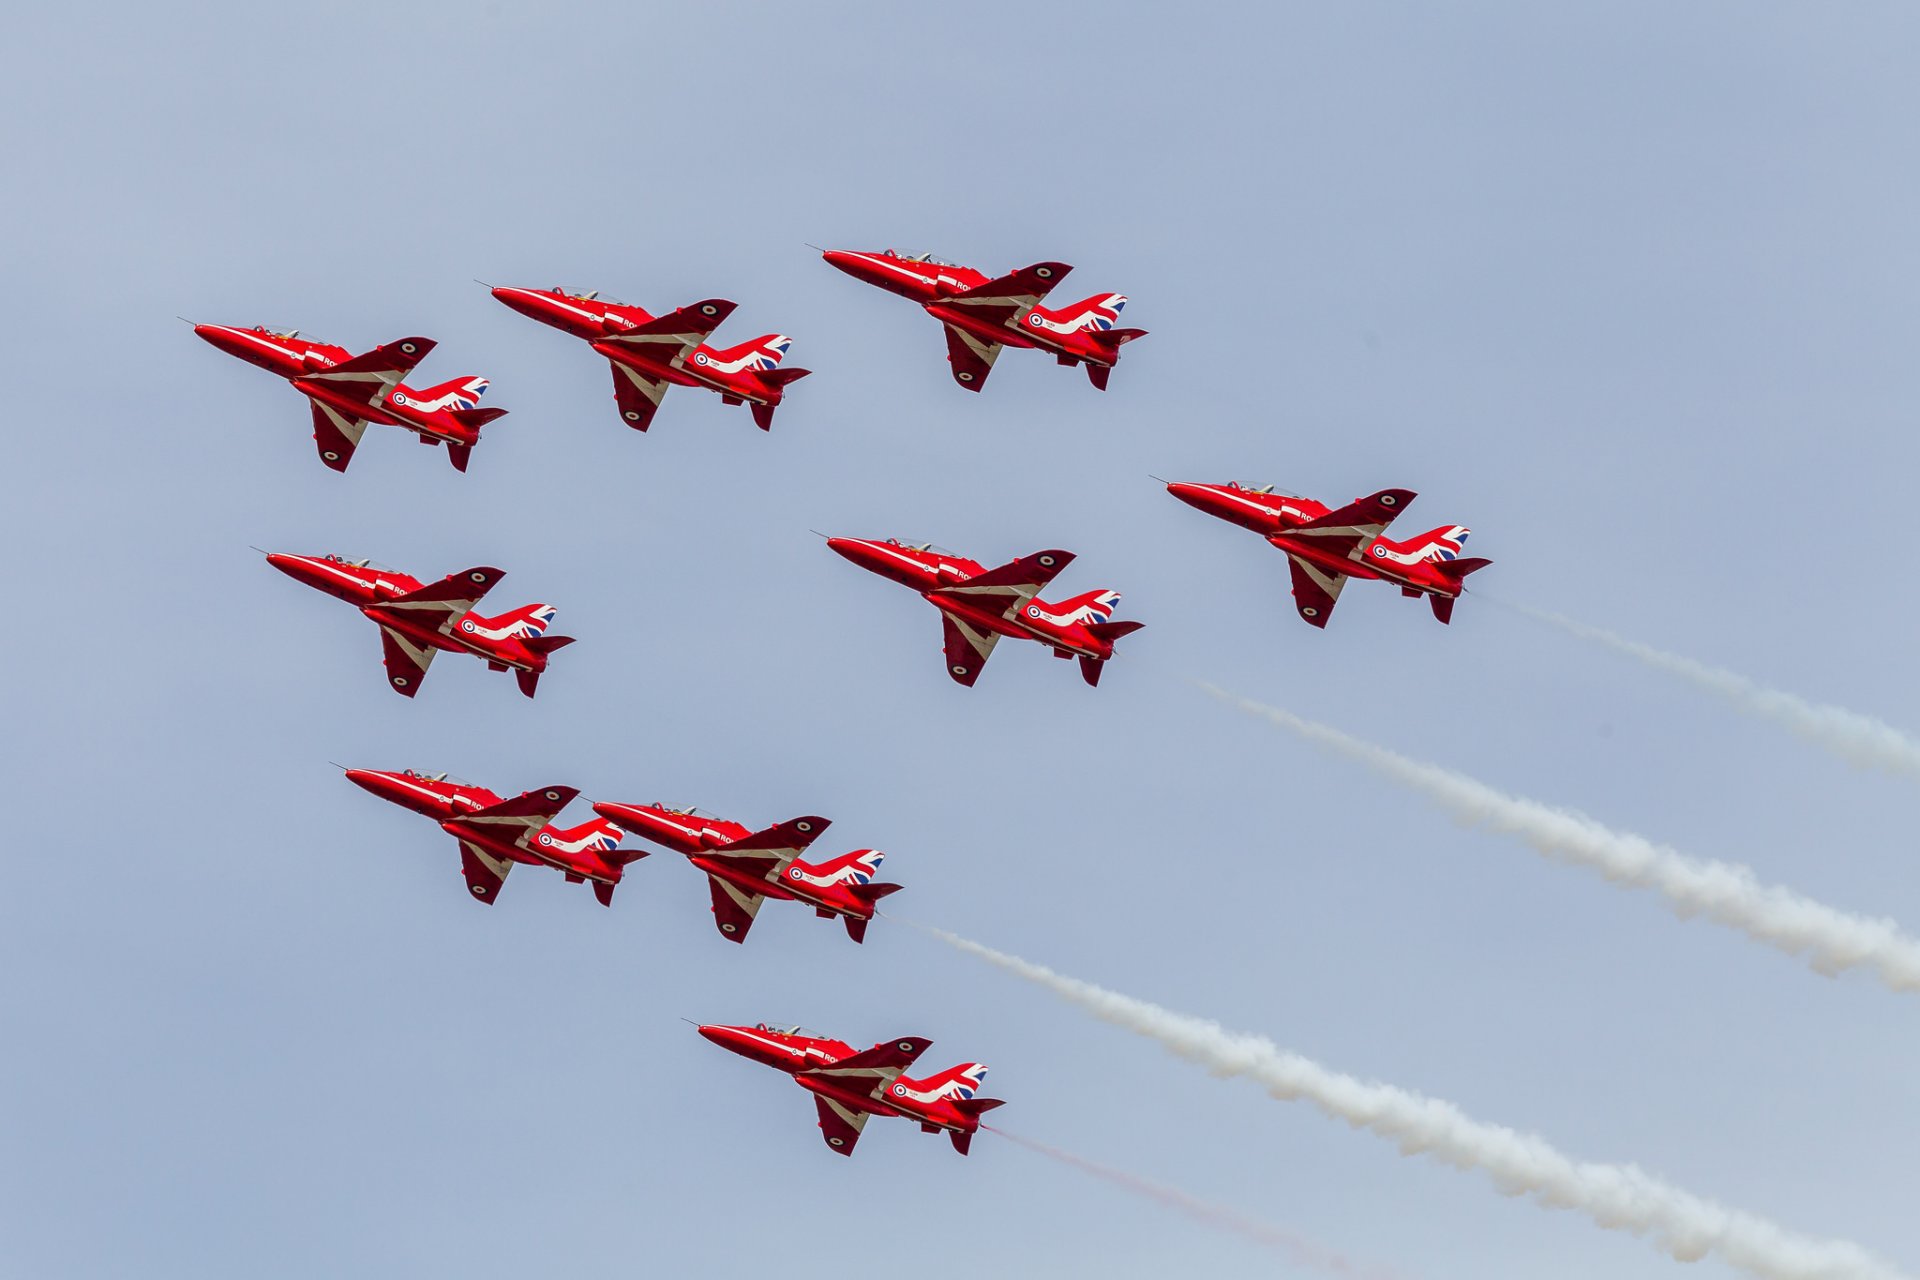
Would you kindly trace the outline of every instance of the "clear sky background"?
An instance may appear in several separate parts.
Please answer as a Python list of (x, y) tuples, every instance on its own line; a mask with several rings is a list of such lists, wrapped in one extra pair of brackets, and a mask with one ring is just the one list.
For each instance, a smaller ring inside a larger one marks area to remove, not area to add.
[[(1324, 634), (1295, 618), (1280, 555), (1171, 499), (1151, 478), (1270, 481), (1334, 502), (1396, 484), (1421, 493), (1405, 525), (1470, 524), (1487, 594), (1563, 611), (1814, 696), (1920, 727), (1911, 564), (1920, 268), (1920, 20), (1908, 5), (745, 6), (36, 6), (0, 42), (7, 274), (7, 772), (15, 799), (0, 920), (0, 1270), (20, 1277), (691, 1274), (1274, 1274), (1278, 1259), (984, 1134), (968, 1160), (902, 1122), (875, 1122), (852, 1161), (828, 1153), (804, 1093), (679, 1022), (795, 1019), (860, 1044), (906, 1032), (933, 1038), (927, 1065), (984, 1059), (1007, 1128), (1267, 1217), (1416, 1280), (1619, 1280), (1674, 1271), (1649, 1249), (1180, 1062), (900, 925), (878, 921), (865, 948), (797, 908), (768, 907), (744, 948), (714, 932), (701, 876), (664, 852), (638, 865), (609, 911), (556, 875), (524, 868), (492, 909), (468, 900), (449, 838), (345, 782), (327, 763), (454, 770), (505, 793), (565, 781), (592, 798), (693, 804), (755, 825), (813, 811), (836, 820), (823, 848), (884, 847), (903, 913), (1544, 1135), (1575, 1156), (1637, 1162), (1689, 1188), (1920, 1267), (1913, 1175), (1920, 1006), (1860, 976), (1840, 981), (1478, 831), (1190, 688), (1198, 676), (1860, 910), (1920, 923), (1911, 784), (1858, 773), (1681, 686), (1470, 596), (1449, 629), (1389, 590), (1356, 585)], [(1143, 622), (1095, 691), (1034, 646), (1003, 645), (973, 691), (945, 678), (931, 609), (832, 555), (809, 531), (931, 539), (991, 564), (1050, 545), (1080, 553), (1059, 590), (1115, 586)], [(981, 396), (952, 384), (935, 324), (823, 264), (807, 246), (920, 248), (994, 272), (1053, 257), (1076, 265), (1059, 299), (1118, 289), (1140, 327), (1105, 395), (1033, 353), (1008, 352)], [(415, 332), (439, 340), (420, 383), (482, 372), (505, 409), (464, 476), (399, 432), (374, 427), (344, 478), (318, 464), (297, 394), (195, 339), (175, 318), (294, 326), (357, 350)], [(806, 368), (768, 436), (714, 396), (676, 389), (645, 437), (622, 427), (603, 361), (491, 300), (474, 282), (589, 286), (658, 310), (713, 295), (740, 303), (721, 341), (781, 330)], [(375, 556), (424, 578), (487, 562), (509, 570), (490, 603), (552, 602), (571, 636), (532, 703), (474, 661), (443, 658), (414, 702), (387, 692), (372, 627), (264, 565), (248, 547)]]

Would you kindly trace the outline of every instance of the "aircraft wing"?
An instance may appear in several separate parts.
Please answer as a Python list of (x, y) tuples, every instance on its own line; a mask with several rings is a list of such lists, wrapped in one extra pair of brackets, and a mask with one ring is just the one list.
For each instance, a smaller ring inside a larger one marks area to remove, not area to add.
[(815, 1094), (819, 1127), (828, 1146), (837, 1153), (850, 1156), (871, 1113), (850, 1107), (839, 1101)]
[(633, 430), (647, 431), (669, 385), (664, 380), (650, 378), (622, 364), (610, 361), (613, 375), (616, 402), (622, 418)]
[(783, 822), (740, 838), (716, 849), (703, 851), (704, 857), (727, 862), (768, 880), (774, 879), (830, 825), (830, 820), (810, 815)]
[(1001, 344), (986, 342), (954, 326), (944, 326), (952, 375), (963, 388), (977, 391), (981, 389), (995, 361), (1003, 348)]
[(1345, 574), (1332, 574), (1297, 557), (1289, 556), (1288, 560), (1292, 578), (1292, 589), (1296, 608), (1303, 620), (1316, 627), (1325, 627), (1343, 586), (1349, 579)]
[(997, 324), (1014, 321), (1042, 299), (1073, 270), (1068, 264), (1057, 262), (1040, 262), (991, 280), (942, 301), (948, 304), (965, 307)]
[(717, 927), (724, 937), (737, 943), (744, 941), (765, 896), (739, 888), (718, 877), (709, 876), (713, 913)]
[(978, 574), (955, 586), (938, 589), (927, 594), (937, 605), (942, 598), (960, 600), (1008, 618), (1048, 584), (1076, 558), (1072, 552), (1054, 549), (1035, 553)]
[(322, 371), (303, 375), (295, 381), (328, 386), (339, 393), (370, 406), (377, 404), (436, 346), (435, 341), (422, 337), (410, 337), (388, 343)]
[(317, 399), (312, 404), (313, 434), (322, 463), (340, 473), (345, 471), (367, 425), (365, 420), (346, 416)]
[(377, 620), (383, 616), (398, 619), (404, 617), (430, 630), (447, 633), (456, 621), (472, 609), (504, 576), (504, 571), (488, 566), (478, 566), (451, 575), (389, 601), (367, 607), (366, 612)]
[(903, 1037), (895, 1041), (884, 1042), (831, 1064), (798, 1073), (802, 1076), (833, 1083), (840, 1093), (878, 1099), (885, 1089), (930, 1046), (930, 1041), (920, 1037)]
[(707, 299), (650, 320), (634, 328), (605, 337), (602, 341), (623, 347), (648, 364), (664, 368), (678, 368), (735, 309), (736, 304), (724, 299)]
[(994, 632), (981, 630), (948, 614), (942, 613), (944, 649), (949, 674), (955, 681), (969, 687), (974, 684), (1000, 637)]
[(1364, 546), (1377, 537), (1416, 496), (1413, 492), (1401, 489), (1388, 489), (1356, 501), (1309, 522), (1285, 531), (1284, 538), (1310, 539), (1344, 557), (1358, 558)]
[(465, 833), (490, 836), (499, 844), (509, 844), (531, 850), (534, 836), (549, 824), (558, 813), (578, 795), (577, 789), (566, 786), (550, 786), (530, 791), (488, 807), (449, 819), (442, 825), (450, 828), (465, 841)]
[(438, 650), (431, 646), (421, 645), (391, 628), (381, 626), (384, 663), (391, 687), (397, 692), (410, 698), (416, 694), (426, 672)]
[(489, 905), (495, 900), (513, 864), (510, 860), (496, 858), (469, 841), (461, 840), (463, 871), (472, 896)]

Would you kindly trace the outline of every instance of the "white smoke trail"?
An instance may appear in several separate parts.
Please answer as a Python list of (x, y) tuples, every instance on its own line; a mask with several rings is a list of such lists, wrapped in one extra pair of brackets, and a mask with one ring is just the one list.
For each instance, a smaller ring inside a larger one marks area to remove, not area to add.
[(1231, 1231), (1278, 1251), (1292, 1262), (1351, 1280), (1394, 1280), (1395, 1272), (1380, 1266), (1360, 1263), (1287, 1229), (1198, 1198), (1177, 1189), (993, 1126), (983, 1126), (1001, 1137), (1037, 1153), (1163, 1205), (1202, 1222)]
[(1324, 1113), (1394, 1142), (1406, 1155), (1425, 1154), (1460, 1169), (1483, 1171), (1503, 1194), (1532, 1199), (1544, 1207), (1579, 1211), (1601, 1226), (1642, 1236), (1676, 1259), (1693, 1262), (1710, 1254), (1766, 1280), (1908, 1280), (1907, 1275), (1852, 1242), (1803, 1236), (1759, 1216), (1723, 1206), (1671, 1185), (1634, 1166), (1574, 1161), (1537, 1136), (1474, 1120), (1451, 1103), (1336, 1072), (1260, 1037), (1227, 1031), (1214, 1022), (1182, 1014), (1075, 979), (941, 930), (918, 926), (948, 944), (1056, 994), (1105, 1021), (1152, 1040), (1220, 1077), (1250, 1078), (1278, 1100), (1306, 1100)]
[(1616, 831), (1583, 814), (1511, 796), (1461, 774), (1412, 759), (1343, 732), (1202, 683), (1200, 687), (1212, 695), (1356, 761), (1428, 797), (1460, 821), (1518, 837), (1542, 855), (1599, 871), (1611, 881), (1661, 893), (1679, 917), (1703, 916), (1789, 954), (1803, 957), (1814, 970), (1829, 977), (1856, 967), (1869, 967), (1889, 988), (1904, 992), (1920, 991), (1920, 942), (1892, 921), (1855, 915), (1819, 903), (1781, 886), (1764, 884), (1745, 866), (1696, 858), (1630, 833)]
[(1920, 740), (1876, 718), (1835, 706), (1812, 702), (1789, 693), (1767, 687), (1737, 673), (1667, 652), (1563, 615), (1509, 603), (1507, 608), (1635, 659), (1655, 669), (1674, 674), (1722, 698), (1740, 710), (1774, 722), (1860, 768), (1869, 768), (1920, 778)]

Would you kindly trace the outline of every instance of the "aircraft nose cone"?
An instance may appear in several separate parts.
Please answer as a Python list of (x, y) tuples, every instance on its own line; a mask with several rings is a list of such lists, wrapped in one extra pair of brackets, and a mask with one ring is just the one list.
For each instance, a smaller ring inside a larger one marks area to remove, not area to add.
[(387, 777), (380, 771), (350, 768), (344, 771), (346, 778), (361, 788), (377, 795), (385, 795)]
[(881, 278), (873, 263), (874, 255), (857, 251), (829, 250), (822, 253), (823, 259), (829, 264), (849, 275), (864, 282), (873, 283)]
[(735, 1053), (745, 1056), (753, 1056), (746, 1047), (739, 1029), (730, 1026), (701, 1024), (697, 1028), (698, 1033), (710, 1042)]
[(1178, 499), (1190, 505), (1203, 509), (1209, 508), (1213, 501), (1213, 486), (1182, 482), (1171, 482), (1166, 485), (1167, 491)]

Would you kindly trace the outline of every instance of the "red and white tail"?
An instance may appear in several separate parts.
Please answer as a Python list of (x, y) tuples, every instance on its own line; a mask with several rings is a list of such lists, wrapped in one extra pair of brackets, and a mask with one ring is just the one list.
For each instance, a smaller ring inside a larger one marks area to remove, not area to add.
[(970, 1062), (958, 1064), (946, 1070), (920, 1080), (900, 1079), (896, 1085), (896, 1092), (924, 1103), (944, 1100), (956, 1102), (968, 1101), (974, 1098), (988, 1073), (988, 1067), (981, 1063)]
[(596, 818), (576, 827), (565, 829), (546, 827), (533, 839), (537, 849), (576, 854), (591, 851), (605, 855), (613, 852), (625, 835), (624, 829), (603, 818)]
[(1128, 300), (1125, 296), (1117, 293), (1108, 293), (1089, 297), (1078, 302), (1053, 310), (1035, 306), (1029, 314), (1027, 323), (1034, 328), (1046, 327), (1060, 333), (1088, 330), (1109, 330), (1114, 327)]
[(785, 335), (767, 334), (723, 351), (703, 349), (695, 355), (695, 362), (729, 374), (751, 369), (763, 373), (774, 370), (784, 358), (793, 341)]
[(876, 848), (853, 851), (804, 869), (817, 884), (865, 885), (873, 881), (886, 855)]
[(530, 640), (543, 636), (558, 611), (552, 606), (540, 602), (523, 606), (493, 618), (488, 618), (470, 614), (460, 621), (459, 629), (462, 633), (496, 641), (511, 638)]
[(1377, 538), (1367, 552), (1371, 558), (1388, 560), (1405, 565), (1426, 562), (1451, 561), (1457, 559), (1471, 532), (1464, 526), (1445, 526), (1431, 530), (1402, 542), (1395, 542), (1383, 537)]
[(491, 383), (484, 377), (473, 376), (455, 379), (418, 392), (409, 392), (409, 400), (416, 407), (429, 412), (445, 409), (471, 410), (477, 408), (480, 400)]
[(1063, 625), (1104, 622), (1111, 617), (1117, 603), (1122, 597), (1119, 591), (1102, 589), (1087, 592), (1052, 606), (1052, 620)]

